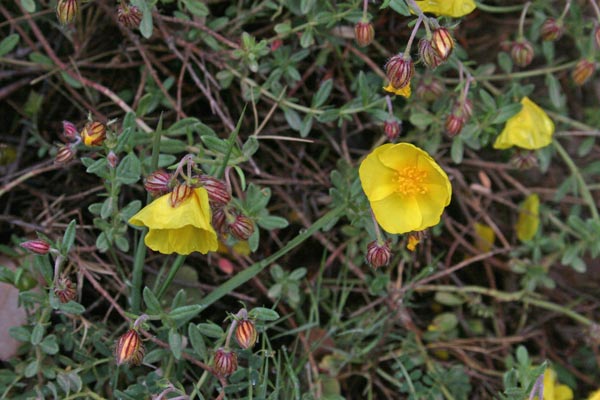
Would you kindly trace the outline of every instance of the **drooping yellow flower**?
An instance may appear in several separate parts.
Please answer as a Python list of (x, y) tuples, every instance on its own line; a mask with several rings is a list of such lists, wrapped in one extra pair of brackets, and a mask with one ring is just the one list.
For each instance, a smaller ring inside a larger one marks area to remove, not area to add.
[(464, 16), (475, 10), (476, 5), (474, 0), (423, 0), (415, 2), (423, 12), (435, 14), (437, 16), (447, 16), (456, 18)]
[(551, 143), (555, 127), (553, 122), (544, 111), (527, 97), (521, 99), (522, 109), (508, 120), (503, 130), (497, 138), (493, 146), (496, 149), (506, 149), (515, 146), (525, 149), (532, 150), (539, 149), (548, 145)]
[(190, 195), (173, 207), (170, 201), (170, 194), (163, 195), (146, 206), (130, 219), (129, 223), (139, 226), (147, 226), (149, 230), (145, 238), (145, 243), (149, 248), (164, 254), (176, 253), (185, 255), (195, 251), (205, 254), (211, 251), (216, 251), (218, 247), (217, 235), (211, 224), (211, 214), (207, 191), (203, 188), (194, 188)]
[[(573, 400), (573, 393), (570, 387), (566, 385), (560, 384), (557, 381), (557, 377), (555, 371), (551, 369), (546, 369), (544, 373), (543, 386), (543, 400)], [(533, 399), (539, 399), (536, 395)]]
[(475, 239), (475, 245), (478, 250), (482, 252), (488, 252), (492, 249), (495, 238), (495, 234), (492, 228), (484, 224), (478, 223), (474, 223)]
[(368, 155), (362, 162), (359, 169), (359, 174), (361, 183), (377, 221), (386, 232), (397, 234), (415, 231), (420, 231), (437, 224), (445, 207), (450, 203), (452, 188), (447, 175), (429, 154), (414, 145), (406, 143), (380, 145)]
[(518, 239), (523, 242), (531, 240), (535, 235), (539, 226), (539, 206), (540, 202), (537, 194), (530, 194), (520, 206), (518, 220), (516, 226), (516, 230)]
[(385, 91), (408, 98), (411, 96), (411, 90), (410, 83), (400, 88), (396, 88), (389, 83), (388, 85), (383, 88)]

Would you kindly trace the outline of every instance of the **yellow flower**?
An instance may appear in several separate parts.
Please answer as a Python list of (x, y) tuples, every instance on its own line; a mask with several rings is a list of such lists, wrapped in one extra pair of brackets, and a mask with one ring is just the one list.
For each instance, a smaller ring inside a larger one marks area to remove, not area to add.
[(420, 231), (437, 224), (445, 207), (450, 203), (452, 188), (449, 180), (446, 174), (430, 155), (424, 151), (408, 143), (380, 145), (368, 155), (362, 162), (359, 169), (360, 180), (364, 191), (369, 201), (376, 219), (384, 230), (390, 233), (404, 233), (412, 231)]
[(518, 219), (516, 226), (517, 238), (523, 242), (531, 240), (535, 235), (539, 226), (539, 206), (540, 202), (537, 194), (532, 194), (527, 197), (520, 207)]
[(170, 194), (163, 195), (145, 207), (130, 219), (129, 224), (148, 227), (149, 231), (145, 238), (145, 243), (149, 248), (164, 254), (176, 253), (181, 254), (188, 254), (195, 251), (205, 254), (210, 251), (216, 251), (218, 247), (218, 242), (216, 233), (211, 225), (211, 213), (209, 205), (207, 191), (203, 188), (195, 188), (189, 196), (173, 207), (170, 202)]
[(492, 249), (495, 238), (495, 234), (492, 228), (484, 224), (476, 223), (474, 224), (475, 238), (475, 244), (476, 248), (482, 252), (488, 252)]
[[(556, 374), (554, 370), (550, 369), (546, 369), (544, 373), (543, 386), (543, 400), (573, 400), (573, 392), (567, 385), (559, 384), (556, 379)], [(537, 395), (534, 399), (538, 399)]]
[(471, 13), (476, 7), (474, 0), (422, 0), (416, 2), (423, 12), (432, 13), (438, 16), (447, 16), (457, 18)]
[(590, 394), (587, 400), (600, 400), (600, 389), (597, 390)]
[(383, 89), (388, 92), (403, 96), (403, 97), (408, 98), (411, 96), (411, 90), (410, 83), (400, 88), (396, 88), (391, 85), (391, 83), (386, 86)]
[(503, 130), (497, 138), (493, 146), (496, 149), (506, 149), (515, 146), (530, 150), (538, 149), (546, 146), (551, 143), (555, 127), (553, 122), (544, 111), (527, 97), (525, 97), (521, 100), (522, 110), (508, 120)]
[(420, 242), (420, 239), (415, 235), (410, 235), (408, 238), (408, 243), (407, 241), (406, 247), (409, 251), (413, 252), (415, 251), (417, 246)]

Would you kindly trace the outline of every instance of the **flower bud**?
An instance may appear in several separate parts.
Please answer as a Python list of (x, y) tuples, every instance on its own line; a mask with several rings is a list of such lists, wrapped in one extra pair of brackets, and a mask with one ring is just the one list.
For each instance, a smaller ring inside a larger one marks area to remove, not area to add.
[(230, 351), (223, 348), (219, 348), (216, 352), (214, 358), (214, 372), (219, 376), (224, 377), (230, 375), (237, 370), (237, 356), (235, 352)]
[(596, 69), (596, 65), (595, 62), (585, 59), (581, 59), (574, 68), (572, 72), (572, 79), (576, 85), (581, 86), (593, 75)]
[(90, 146), (98, 146), (102, 144), (106, 138), (106, 129), (105, 125), (96, 121), (86, 123), (84, 128), (81, 132), (81, 136), (83, 140), (85, 145)]
[(386, 75), (392, 86), (397, 89), (402, 88), (408, 85), (414, 73), (414, 67), (413, 62), (409, 55), (407, 58), (401, 52), (389, 59), (385, 66)]
[(452, 52), (454, 47), (454, 41), (448, 29), (444, 27), (440, 27), (433, 30), (432, 35), (431, 44), (432, 48), (436, 51), (440, 58), (444, 61), (448, 59)]
[(107, 160), (109, 167), (113, 169), (117, 167), (119, 160), (118, 156), (111, 150), (108, 154), (107, 156)]
[(248, 217), (240, 214), (235, 216), (235, 220), (228, 225), (229, 230), (233, 237), (239, 240), (248, 240), (254, 232), (254, 226), (253, 221)]
[(564, 31), (564, 26), (561, 19), (558, 21), (550, 17), (545, 20), (541, 27), (540, 31), (540, 35), (543, 41), (555, 41), (559, 39), (562, 35)]
[(156, 197), (168, 193), (171, 189), (169, 185), (172, 175), (163, 170), (156, 170), (147, 177), (145, 178), (144, 183), (145, 190), (153, 196)]
[(444, 61), (433, 47), (431, 41), (425, 38), (421, 38), (418, 44), (419, 56), (422, 62), (429, 68), (434, 69), (438, 66)]
[(130, 329), (118, 339), (115, 348), (115, 357), (117, 365), (127, 364), (136, 365), (140, 365), (143, 359), (145, 351), (139, 334), (136, 329)]
[(29, 240), (21, 243), (20, 246), (36, 254), (40, 255), (44, 255), (48, 253), (50, 249), (50, 244), (44, 240), (40, 239), (36, 239), (32, 240)]
[(441, 83), (436, 79), (429, 77), (420, 81), (419, 85), (417, 87), (416, 92), (418, 97), (423, 100), (427, 102), (433, 102), (438, 99), (443, 94), (445, 89), (442, 83)]
[(66, 121), (62, 121), (63, 129), (63, 133), (64, 137), (72, 141), (76, 139), (78, 135), (78, 132), (76, 126), (72, 123), (68, 121), (64, 120)]
[(600, 26), (596, 26), (594, 30), (594, 35), (595, 43), (598, 48), (600, 48)]
[(384, 122), (384, 131), (389, 141), (392, 142), (396, 140), (400, 134), (401, 132), (401, 122), (394, 118), (390, 118)]
[(59, 301), (63, 304), (75, 299), (76, 295), (76, 290), (75, 286), (71, 281), (71, 280), (65, 277), (60, 277), (56, 283), (54, 289), (54, 294), (58, 297)]
[(171, 207), (175, 208), (190, 196), (192, 195), (193, 191), (191, 187), (186, 184), (177, 184), (173, 189), (170, 194), (169, 200)]
[(218, 207), (227, 205), (231, 199), (231, 196), (228, 190), (226, 185), (223, 181), (208, 175), (201, 175), (199, 178), (199, 182), (207, 191), (210, 204), (214, 207)]
[(360, 47), (364, 47), (369, 45), (374, 39), (374, 29), (373, 25), (369, 22), (361, 22), (356, 23), (354, 30), (355, 35), (355, 39), (357, 43)]
[(462, 130), (466, 121), (465, 117), (461, 115), (457, 115), (454, 113), (450, 113), (446, 119), (444, 127), (447, 135), (451, 138), (459, 134)]
[(241, 348), (246, 349), (252, 348), (256, 342), (258, 337), (256, 328), (254, 323), (250, 320), (246, 319), (242, 319), (237, 322), (235, 333), (236, 340)]
[(537, 158), (535, 152), (526, 150), (519, 150), (514, 153), (509, 162), (516, 168), (521, 170), (525, 170), (533, 167), (538, 164)]
[(135, 28), (139, 27), (143, 14), (140, 9), (136, 6), (128, 4), (121, 3), (117, 8), (117, 18), (120, 23), (124, 26), (128, 28)]
[(462, 116), (464, 116), (466, 120), (470, 119), (472, 115), (473, 109), (473, 104), (469, 99), (465, 99), (463, 103), (459, 101), (455, 104), (455, 108), (457, 112), (460, 112)]
[(227, 230), (226, 220), (226, 216), (225, 212), (223, 208), (217, 208), (213, 210), (212, 217), (212, 225), (213, 227), (217, 232), (221, 234), (225, 234)]
[(75, 155), (75, 151), (69, 146), (62, 145), (58, 147), (57, 154), (56, 154), (54, 162), (57, 164), (65, 164), (72, 160), (73, 159)]
[(78, 0), (58, 0), (56, 11), (58, 21), (63, 25), (69, 24), (73, 22), (77, 14), (79, 9), (79, 5)]
[(388, 265), (391, 258), (391, 251), (389, 245), (389, 241), (380, 243), (376, 240), (368, 244), (367, 249), (366, 259), (369, 264), (376, 269)]
[(534, 50), (530, 42), (524, 39), (522, 39), (512, 44), (510, 55), (513, 61), (517, 66), (522, 67), (526, 67), (532, 62), (534, 54)]

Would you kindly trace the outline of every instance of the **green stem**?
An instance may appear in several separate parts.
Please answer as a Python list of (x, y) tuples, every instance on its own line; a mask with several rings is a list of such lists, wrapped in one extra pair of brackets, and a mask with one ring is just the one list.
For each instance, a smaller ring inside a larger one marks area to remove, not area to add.
[(226, 282), (219, 286), (199, 302), (203, 309), (211, 305), (237, 288), (256, 276), (267, 267), (309, 238), (316, 232), (326, 226), (334, 220), (344, 214), (347, 206), (343, 205), (330, 211), (319, 219), (307, 229), (300, 232), (295, 238), (291, 240), (282, 248), (270, 256), (254, 264), (240, 272)]
[(182, 266), (186, 258), (186, 255), (178, 255), (172, 265), (167, 276), (160, 287), (157, 293), (157, 297), (159, 301), (169, 287), (181, 266)]
[(511, 13), (517, 11), (522, 10), (522, 6), (518, 5), (510, 6), (497, 6), (487, 5), (477, 0), (476, 4), (478, 9), (491, 13)]
[(575, 178), (578, 184), (582, 198), (587, 204), (590, 210), (592, 217), (595, 221), (600, 221), (600, 217), (593, 197), (587, 186), (585, 181), (578, 168), (575, 164), (572, 159), (566, 151), (558, 141), (554, 140), (553, 142), (554, 146), (562, 158), (565, 163), (568, 167)]

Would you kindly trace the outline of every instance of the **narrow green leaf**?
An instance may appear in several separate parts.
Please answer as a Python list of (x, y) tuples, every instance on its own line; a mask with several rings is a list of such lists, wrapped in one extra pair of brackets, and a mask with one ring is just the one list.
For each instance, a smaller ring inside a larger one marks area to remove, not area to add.
[(169, 332), (168, 339), (169, 345), (172, 352), (174, 356), (177, 360), (181, 359), (182, 347), (182, 338), (180, 334), (173, 328), (171, 328)]
[(34, 0), (21, 0), (21, 4), (25, 10), (29, 13), (31, 13), (35, 12), (36, 8), (36, 4), (35, 4)]
[(207, 351), (205, 343), (201, 333), (197, 326), (194, 324), (190, 324), (188, 330), (188, 334), (192, 347), (203, 361), (206, 361), (207, 357)]
[(11, 34), (5, 38), (0, 42), (0, 57), (1, 57), (11, 52), (16, 46), (19, 42), (20, 38), (18, 34), (14, 33), (12, 34)]
[(145, 305), (146, 305), (148, 314), (156, 315), (161, 313), (162, 308), (159, 301), (153, 292), (148, 287), (144, 287), (143, 292), (143, 297)]
[(61, 253), (65, 256), (68, 254), (73, 244), (75, 239), (76, 229), (77, 223), (76, 225), (76, 220), (72, 220), (67, 227), (63, 236), (61, 244)]
[(261, 307), (257, 307), (250, 310), (248, 314), (250, 318), (255, 319), (262, 321), (272, 321), (276, 320), (280, 318), (279, 314), (274, 310), (267, 308)]

